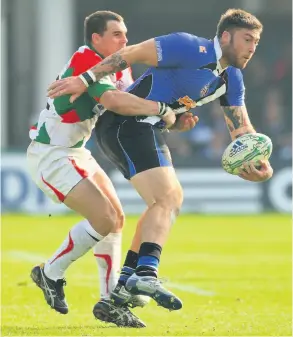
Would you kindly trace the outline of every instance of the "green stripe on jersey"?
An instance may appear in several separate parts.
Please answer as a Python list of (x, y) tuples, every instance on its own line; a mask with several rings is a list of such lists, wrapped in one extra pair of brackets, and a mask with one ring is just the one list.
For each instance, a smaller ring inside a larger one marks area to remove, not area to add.
[(35, 141), (45, 144), (50, 144), (50, 138), (46, 129), (45, 124), (46, 123), (44, 123), (39, 130), (37, 137), (34, 139)]
[(80, 141), (78, 142), (74, 145), (69, 148), (79, 148), (83, 146), (84, 141), (85, 137)]
[[(66, 95), (55, 98), (53, 103), (56, 111), (59, 115), (65, 113), (69, 110), (72, 109), (72, 103), (69, 101), (71, 94), (70, 95)], [(74, 69), (72, 68), (68, 68), (63, 74), (61, 78), (69, 77), (72, 76)]]
[(109, 76), (108, 76), (99, 80), (99, 81), (92, 85), (88, 88), (88, 92), (91, 97), (94, 97), (99, 99), (102, 95), (105, 92), (109, 90), (117, 90), (117, 89), (113, 84)]
[[(81, 122), (94, 117), (95, 114), (93, 110), (97, 103), (96, 99), (99, 99), (103, 93), (109, 90), (117, 90), (111, 81), (110, 77), (106, 77), (95, 83), (88, 88), (87, 92), (84, 93), (79, 97), (71, 104), (69, 100), (71, 95), (65, 95), (54, 99), (54, 104), (56, 112), (61, 116), (71, 110), (74, 109), (78, 115)], [(73, 72), (73, 68), (68, 68), (64, 73), (61, 78), (72, 76)]]

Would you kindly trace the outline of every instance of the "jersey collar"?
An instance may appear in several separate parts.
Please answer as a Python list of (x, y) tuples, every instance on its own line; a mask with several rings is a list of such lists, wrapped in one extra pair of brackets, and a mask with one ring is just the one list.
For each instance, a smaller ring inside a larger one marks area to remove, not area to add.
[(219, 75), (220, 74), (228, 67), (224, 68), (223, 69), (219, 61), (222, 56), (222, 50), (217, 36), (215, 36), (213, 41), (214, 43), (214, 48), (216, 56), (217, 62), (217, 67), (216, 69)]
[(92, 50), (103, 59), (106, 58), (101, 54), (96, 50), (96, 48), (95, 50), (91, 44), (86, 44), (88, 48), (90, 48)]

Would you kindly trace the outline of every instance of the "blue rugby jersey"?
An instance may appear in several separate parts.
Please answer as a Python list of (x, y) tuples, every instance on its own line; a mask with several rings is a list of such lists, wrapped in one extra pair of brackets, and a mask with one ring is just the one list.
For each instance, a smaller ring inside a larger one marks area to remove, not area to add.
[[(222, 54), (218, 39), (210, 40), (187, 33), (173, 33), (168, 35), (156, 37), (155, 40), (158, 59), (158, 67), (151, 67), (130, 86), (127, 91), (146, 99), (168, 103), (173, 108), (180, 108), (184, 111), (184, 102), (194, 103), (198, 106), (208, 103), (219, 97), (221, 106), (240, 106), (244, 105), (244, 98), (245, 90), (242, 74), (240, 70), (234, 67), (230, 66), (224, 69), (220, 65), (219, 60)], [(159, 121), (159, 117), (137, 117), (139, 120), (155, 124)]]

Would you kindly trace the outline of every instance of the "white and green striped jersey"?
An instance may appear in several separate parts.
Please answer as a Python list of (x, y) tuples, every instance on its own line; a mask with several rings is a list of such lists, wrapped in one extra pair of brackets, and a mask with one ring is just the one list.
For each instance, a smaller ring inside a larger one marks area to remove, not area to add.
[[(88, 90), (72, 103), (69, 102), (70, 95), (61, 96), (55, 99), (48, 99), (46, 109), (42, 110), (37, 123), (30, 128), (30, 138), (35, 141), (42, 143), (73, 148), (83, 147), (90, 137), (102, 107), (99, 103), (99, 99), (103, 93), (109, 90), (116, 90), (115, 82), (124, 89), (133, 82), (130, 69), (127, 69), (122, 72), (103, 78), (89, 87)], [(61, 73), (57, 78), (63, 78), (71, 76), (77, 76), (104, 59), (95, 51), (87, 46), (81, 46), (73, 55)]]

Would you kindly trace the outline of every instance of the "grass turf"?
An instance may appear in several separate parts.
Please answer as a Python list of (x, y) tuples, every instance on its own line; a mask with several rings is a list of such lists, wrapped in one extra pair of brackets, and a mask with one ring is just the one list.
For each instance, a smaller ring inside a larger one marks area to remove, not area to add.
[[(134, 309), (135, 314), (144, 320), (147, 325), (145, 329), (129, 329), (121, 328), (95, 320), (92, 314), (92, 308), (99, 298), (97, 267), (91, 252), (74, 263), (68, 270), (66, 277), (68, 282), (65, 291), (70, 310), (68, 315), (62, 316), (48, 307), (41, 292), (32, 282), (29, 277), (31, 268), (51, 255), (63, 240), (69, 228), (80, 219), (74, 216), (38, 217), (22, 215), (2, 215), (2, 335), (7, 336), (287, 336), (292, 335), (291, 252), (291, 218), (285, 215), (269, 214), (256, 216), (200, 216), (196, 215), (180, 216), (176, 224), (172, 229), (168, 242), (164, 248), (161, 261), (160, 276), (169, 278), (169, 288), (184, 301), (183, 309), (172, 313), (156, 305), (153, 301), (145, 309)], [(123, 257), (129, 246), (137, 218), (128, 216), (123, 239)]]

